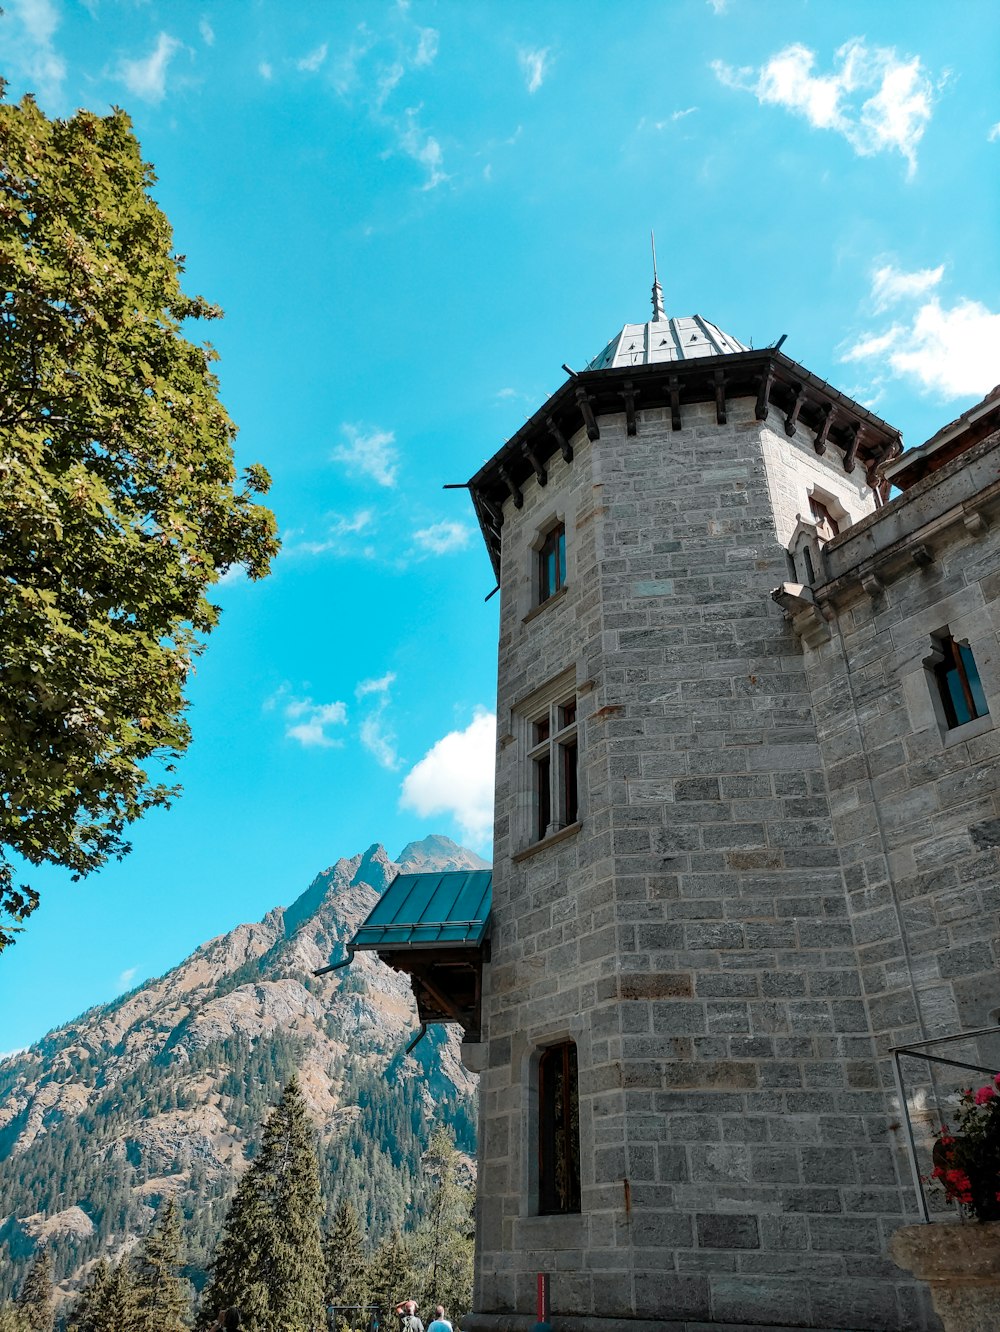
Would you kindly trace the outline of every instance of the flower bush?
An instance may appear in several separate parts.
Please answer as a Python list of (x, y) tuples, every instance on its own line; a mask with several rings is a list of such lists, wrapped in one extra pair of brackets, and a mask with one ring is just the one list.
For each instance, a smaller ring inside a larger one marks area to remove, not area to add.
[(1000, 1086), (1000, 1073), (991, 1083), (976, 1089), (964, 1089), (960, 1094), (955, 1133), (940, 1130), (934, 1149), (931, 1178), (941, 1183), (948, 1201), (958, 1204), (966, 1214), (981, 1222), (1000, 1220)]

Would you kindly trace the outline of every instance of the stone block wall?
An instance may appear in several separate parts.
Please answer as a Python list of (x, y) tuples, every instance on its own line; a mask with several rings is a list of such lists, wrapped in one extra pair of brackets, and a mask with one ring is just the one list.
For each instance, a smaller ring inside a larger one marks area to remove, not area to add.
[[(522, 509), (505, 504), (502, 557), (493, 962), (485, 971), (484, 1015), (489, 1062), (481, 1084), (482, 1164), (475, 1323), (486, 1328), (532, 1319), (535, 1272), (551, 1272), (553, 1311), (562, 1325), (593, 1318), (720, 1326), (918, 1329), (935, 1326), (922, 1294), (885, 1257), (886, 1242), (909, 1201), (900, 1181), (860, 973), (860, 961), (813, 707), (814, 667), (769, 594), (787, 575), (765, 468), (769, 432), (749, 400), (729, 403), (728, 425), (717, 425), (713, 407), (684, 407), (684, 429), (672, 431), (668, 412), (640, 411), (637, 437), (626, 436), (624, 416), (602, 416), (598, 441), (576, 435), (574, 462), (552, 461), (546, 486), (527, 485)], [(527, 846), (528, 769), (521, 718), (533, 692), (567, 671), (575, 673), (580, 721), (580, 825), (538, 846)], [(579, 1054), (582, 1204), (579, 1216), (537, 1216), (535, 1063), (541, 1046), (571, 1036)], [(565, 591), (537, 611), (530, 608), (531, 544), (547, 523), (562, 515), (567, 525), (568, 579)]]

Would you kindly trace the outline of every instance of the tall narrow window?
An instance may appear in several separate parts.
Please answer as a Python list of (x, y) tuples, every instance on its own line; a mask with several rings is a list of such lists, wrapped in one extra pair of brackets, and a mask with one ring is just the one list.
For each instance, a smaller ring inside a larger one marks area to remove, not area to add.
[(542, 1051), (538, 1066), (539, 1088), (539, 1212), (544, 1215), (578, 1213), (581, 1205), (577, 1051), (574, 1042), (568, 1041)]
[(950, 634), (935, 641), (941, 659), (934, 666), (934, 673), (949, 729), (953, 729), (979, 717), (987, 716), (989, 712), (977, 667), (970, 646), (956, 641)]
[(532, 840), (538, 841), (577, 821), (579, 812), (578, 791), (578, 750), (576, 701), (575, 697), (550, 706), (531, 723), (531, 749), (529, 754), (532, 770), (533, 801)]
[(549, 599), (566, 583), (566, 540), (565, 525), (559, 524), (548, 530), (538, 551), (538, 598), (539, 604)]
[(810, 511), (817, 530), (818, 537), (822, 540), (828, 540), (839, 534), (840, 528), (839, 522), (834, 517), (829, 507), (816, 497), (811, 495), (809, 499)]

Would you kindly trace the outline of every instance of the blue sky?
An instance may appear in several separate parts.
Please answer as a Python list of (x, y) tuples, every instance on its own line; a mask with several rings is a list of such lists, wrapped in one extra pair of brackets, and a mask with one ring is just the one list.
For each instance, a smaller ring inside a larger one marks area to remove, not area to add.
[(0, 958), (0, 1052), (23, 1045), (87, 1007), (168, 968), (204, 939), (293, 899), (327, 863), (381, 840), (390, 853), (433, 830), (487, 850), (495, 693), (496, 602), (483, 602), (494, 581), (465, 496), (441, 485), (467, 479), (565, 377), (650, 306), (649, 228), (654, 228), (667, 313), (704, 316), (758, 347), (787, 332), (785, 352), (900, 427), (916, 445), (1000, 380), (1000, 93), (995, 70), (1000, 14), (992, 0), (959, 4), (712, 0), (349, 3), (6, 0), (0, 26), (0, 67), (14, 98), (31, 89), (50, 115), (124, 105), (159, 179), (155, 191), (187, 259), (187, 288), (223, 305), (227, 318), (213, 329), (224, 401), (240, 427), (239, 460), (268, 466), (285, 547), (266, 583), (230, 578), (217, 591), (225, 613), (191, 684), (193, 744), (180, 769), (183, 799), (135, 828), (133, 855), (77, 886), (55, 871), (38, 877), (44, 900), (19, 943)]

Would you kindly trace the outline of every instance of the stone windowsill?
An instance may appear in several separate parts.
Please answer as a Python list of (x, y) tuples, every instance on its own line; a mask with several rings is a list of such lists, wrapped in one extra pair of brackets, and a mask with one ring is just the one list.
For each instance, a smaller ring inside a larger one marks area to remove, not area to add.
[(993, 729), (994, 723), (992, 715), (988, 713), (944, 733), (944, 747), (947, 748), (971, 739)]
[(557, 591), (545, 600), (532, 608), (522, 619), (522, 623), (526, 624), (552, 605), (565, 597), (568, 589), (568, 584), (564, 584)]
[(573, 837), (578, 833), (581, 827), (581, 822), (575, 822), (511, 855), (511, 859), (515, 864), (530, 857), (535, 854)]

